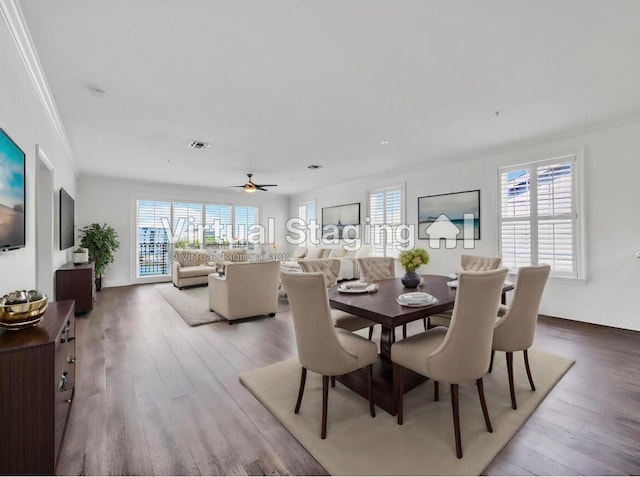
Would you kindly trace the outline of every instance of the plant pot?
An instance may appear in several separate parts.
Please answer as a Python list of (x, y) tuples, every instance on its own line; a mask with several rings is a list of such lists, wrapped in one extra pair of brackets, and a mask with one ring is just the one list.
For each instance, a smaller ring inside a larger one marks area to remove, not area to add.
[(96, 277), (95, 280), (96, 291), (101, 291), (102, 278), (100, 277)]
[(415, 271), (411, 272), (408, 271), (401, 277), (401, 281), (405, 288), (417, 288), (420, 282), (420, 277)]

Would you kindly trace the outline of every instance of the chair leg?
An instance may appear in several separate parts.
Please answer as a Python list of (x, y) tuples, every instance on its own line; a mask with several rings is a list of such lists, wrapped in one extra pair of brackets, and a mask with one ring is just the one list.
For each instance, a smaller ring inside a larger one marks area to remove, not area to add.
[(485, 422), (488, 432), (492, 433), (493, 431), (491, 423), (486, 404), (483, 387), (483, 379), (481, 378), (476, 381), (476, 382), (481, 405), (484, 417)]
[(530, 385), (532, 391), (536, 391), (535, 385), (533, 381), (530, 369), (528, 357), (528, 350), (525, 349), (523, 352), (524, 354), (524, 359), (526, 370)]
[(301, 369), (301, 377), (298, 396), (296, 405), (294, 413), (297, 414), (299, 411), (301, 404), (303, 396), (306, 380), (307, 369), (303, 367)]
[(438, 381), (434, 381), (434, 401), (439, 401), (439, 383)]
[(495, 354), (495, 350), (492, 349), (491, 354), (490, 363), (488, 372), (491, 373), (492, 371), (494, 359)]
[(403, 423), (403, 378), (402, 380), (403, 368), (399, 365), (393, 362), (393, 371), (394, 389), (396, 404), (397, 415), (397, 419), (398, 425), (402, 425)]
[(407, 325), (405, 324), (403, 324), (402, 333), (403, 331), (403, 339), (406, 339), (407, 335)]
[(329, 376), (323, 376), (323, 391), (322, 414), (322, 422), (321, 435), (321, 439), (326, 439), (327, 419), (328, 395), (329, 381)]
[(372, 339), (374, 329), (373, 326), (370, 326), (369, 329), (369, 340), (373, 340)]
[(506, 356), (508, 376), (510, 391), (511, 401), (512, 405), (512, 409), (516, 410), (517, 408), (514, 385), (513, 366), (513, 352), (506, 352)]
[(373, 397), (373, 364), (368, 365), (368, 395), (369, 401), (370, 413), (372, 417), (375, 417), (375, 411)]
[(462, 450), (460, 430), (459, 404), (458, 397), (458, 384), (451, 384), (451, 392), (452, 406), (454, 426), (455, 442), (456, 446), (456, 454), (459, 459), (463, 457)]
[(423, 318), (423, 322), (424, 330), (426, 331), (428, 328), (427, 322), (427, 318)]
[(336, 381), (335, 376), (331, 376), (331, 387), (334, 388), (335, 388)]

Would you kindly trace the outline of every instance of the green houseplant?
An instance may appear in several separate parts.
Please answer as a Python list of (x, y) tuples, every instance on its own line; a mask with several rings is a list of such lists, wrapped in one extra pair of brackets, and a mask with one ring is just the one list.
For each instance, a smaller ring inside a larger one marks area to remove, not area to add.
[(120, 245), (116, 231), (110, 226), (106, 224), (101, 225), (97, 223), (93, 223), (80, 229), (80, 245), (89, 250), (90, 259), (95, 262), (96, 284), (96, 290), (100, 292), (102, 276), (108, 264), (112, 263), (114, 260), (113, 252), (118, 249)]
[(422, 265), (428, 264), (430, 259), (428, 252), (422, 248), (415, 248), (415, 249), (404, 251), (399, 254), (399, 260), (406, 273), (401, 279), (404, 286), (408, 288), (416, 288), (420, 282), (420, 276), (414, 271)]

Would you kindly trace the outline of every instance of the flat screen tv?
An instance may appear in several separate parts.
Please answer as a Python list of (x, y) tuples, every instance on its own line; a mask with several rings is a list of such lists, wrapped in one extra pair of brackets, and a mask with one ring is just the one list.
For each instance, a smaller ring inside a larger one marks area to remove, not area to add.
[(6, 251), (25, 247), (25, 154), (7, 134), (0, 127), (0, 251)]
[(75, 245), (74, 234), (75, 203), (73, 198), (62, 188), (60, 190), (60, 205), (59, 209), (60, 213), (60, 250), (65, 250)]

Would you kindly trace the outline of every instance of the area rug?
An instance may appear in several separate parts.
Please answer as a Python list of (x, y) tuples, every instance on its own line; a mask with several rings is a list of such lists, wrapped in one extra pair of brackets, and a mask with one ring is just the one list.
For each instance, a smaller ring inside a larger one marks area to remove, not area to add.
[(155, 286), (158, 291), (183, 319), (189, 326), (197, 326), (213, 322), (224, 321), (223, 317), (209, 310), (209, 295), (207, 286), (178, 289), (171, 283), (162, 283)]
[(309, 372), (300, 414), (293, 414), (300, 378), (300, 364), (296, 358), (240, 374), (240, 380), (302, 444), (328, 472), (334, 475), (479, 475), (524, 423), (553, 387), (570, 368), (575, 361), (541, 351), (529, 350), (529, 357), (536, 388), (535, 393), (530, 390), (521, 356), (514, 356), (514, 369), (518, 410), (511, 409), (504, 353), (496, 353), (493, 372), (484, 378), (484, 389), (494, 432), (489, 434), (486, 430), (475, 383), (460, 385), (461, 432), (464, 458), (456, 459), (449, 386), (440, 385), (440, 402), (433, 401), (433, 383), (429, 380), (404, 396), (404, 425), (398, 426), (395, 417), (377, 407), (375, 419), (369, 415), (368, 401), (338, 383), (329, 393), (327, 436), (325, 440), (320, 440), (322, 380), (319, 375)]

